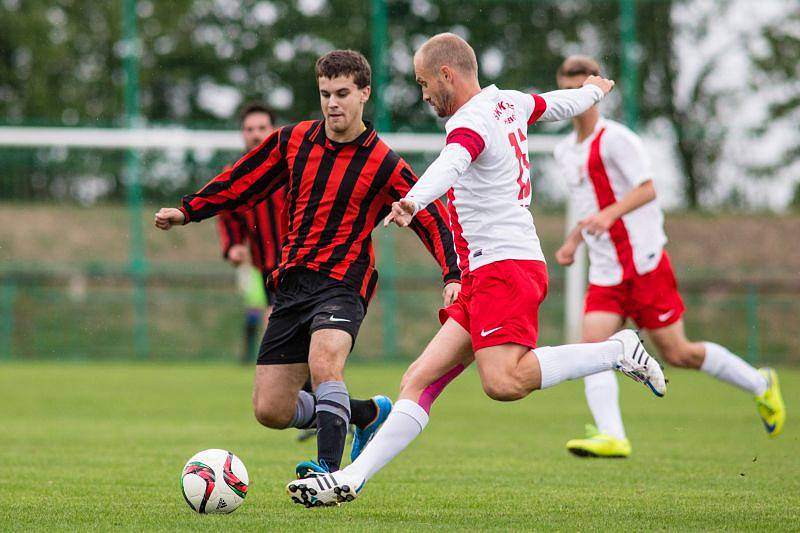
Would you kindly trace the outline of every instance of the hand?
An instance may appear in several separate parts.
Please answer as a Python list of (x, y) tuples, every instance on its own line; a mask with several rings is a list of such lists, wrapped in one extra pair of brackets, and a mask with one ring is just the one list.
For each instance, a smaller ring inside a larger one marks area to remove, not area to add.
[(582, 220), (578, 223), (581, 228), (586, 230), (590, 235), (599, 235), (609, 230), (614, 223), (616, 218), (605, 209)]
[(176, 208), (161, 208), (155, 215), (155, 226), (160, 229), (167, 231), (174, 225), (184, 225), (185, 219), (183, 212)]
[(562, 266), (569, 266), (573, 264), (575, 258), (576, 246), (575, 246), (569, 242), (565, 242), (557, 251), (555, 254), (555, 257), (558, 264)]
[(411, 222), (416, 206), (414, 202), (405, 198), (392, 204), (392, 212), (384, 219), (384, 227), (388, 226), (392, 221), (400, 227), (407, 227)]
[(446, 285), (443, 290), (443, 297), (444, 307), (448, 306), (455, 302), (461, 290), (461, 282), (451, 282)]
[(242, 244), (235, 244), (230, 247), (227, 255), (227, 259), (232, 265), (237, 266), (244, 263), (248, 260), (248, 251), (246, 246)]
[(596, 85), (602, 90), (604, 94), (608, 94), (612, 90), (615, 85), (614, 81), (609, 79), (603, 78), (599, 76), (591, 75), (584, 81), (583, 86), (592, 85)]

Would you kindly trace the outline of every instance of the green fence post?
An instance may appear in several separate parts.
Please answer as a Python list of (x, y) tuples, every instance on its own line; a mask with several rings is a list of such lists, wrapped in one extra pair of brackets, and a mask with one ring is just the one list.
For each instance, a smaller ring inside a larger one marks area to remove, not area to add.
[[(397, 274), (395, 255), (396, 238), (392, 227), (382, 231), (379, 241), (380, 269), (381, 275), (380, 301), (382, 306), (383, 356), (396, 357), (398, 351), (396, 318), (398, 297), (396, 288)], [(375, 104), (375, 127), (380, 132), (391, 131), (391, 115), (384, 98), (387, 81), (386, 54), (386, 42), (388, 34), (388, 18), (386, 0), (372, 0), (372, 42), (373, 96)]]
[(621, 75), (625, 124), (635, 131), (638, 127), (639, 115), (639, 65), (636, 23), (636, 0), (620, 0), (620, 23), (622, 54), (622, 70)]
[(16, 285), (13, 278), (3, 278), (0, 282), (0, 359), (7, 360), (13, 358), (13, 337), (15, 322), (14, 312), (16, 292)]
[(756, 286), (751, 283), (747, 285), (746, 310), (747, 332), (747, 359), (752, 364), (758, 363), (760, 359), (760, 336), (758, 315), (759, 301), (758, 292)]
[[(134, 287), (133, 297), (134, 313), (134, 348), (137, 358), (146, 358), (148, 354), (147, 321), (146, 272), (145, 249), (142, 225), (142, 194), (140, 177), (141, 167), (141, 154), (136, 150), (131, 149), (126, 152), (125, 177), (130, 219), (129, 265)], [(124, 0), (123, 13), (123, 28), (124, 50), (123, 55), (124, 79), (125, 126), (131, 130), (141, 126), (139, 94), (139, 66), (140, 44), (137, 32), (137, 0)]]

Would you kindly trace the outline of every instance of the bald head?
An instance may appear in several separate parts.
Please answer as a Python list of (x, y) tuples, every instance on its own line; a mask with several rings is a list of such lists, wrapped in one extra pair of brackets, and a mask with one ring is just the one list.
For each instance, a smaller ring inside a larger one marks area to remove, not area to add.
[(573, 55), (566, 58), (559, 68), (557, 73), (557, 77), (568, 77), (581, 76), (600, 75), (600, 66), (595, 60), (588, 56), (580, 55)]
[(477, 77), (478, 67), (475, 53), (471, 46), (462, 38), (452, 33), (441, 33), (432, 37), (422, 45), (415, 55), (415, 60), (420, 62), (426, 69), (435, 72), (443, 66), (447, 66), (464, 74), (470, 74)]

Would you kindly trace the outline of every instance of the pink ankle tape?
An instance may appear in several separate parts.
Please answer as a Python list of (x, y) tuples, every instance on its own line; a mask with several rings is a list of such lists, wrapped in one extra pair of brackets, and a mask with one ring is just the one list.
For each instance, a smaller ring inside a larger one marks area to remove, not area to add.
[(448, 384), (454, 380), (465, 368), (463, 364), (458, 364), (445, 374), (438, 379), (424, 390), (419, 399), (418, 403), (429, 415), (431, 406)]

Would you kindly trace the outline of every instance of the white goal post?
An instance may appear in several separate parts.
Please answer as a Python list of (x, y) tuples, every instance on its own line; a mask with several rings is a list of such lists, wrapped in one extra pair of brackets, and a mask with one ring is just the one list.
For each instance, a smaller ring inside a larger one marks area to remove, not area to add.
[[(0, 147), (51, 147), (119, 150), (184, 150), (193, 151), (226, 150), (237, 151), (243, 149), (239, 131), (225, 130), (198, 130), (167, 127), (115, 128), (28, 127), (0, 126)], [(575, 264), (567, 270), (564, 298), (565, 320), (565, 341), (576, 342), (580, 339), (580, 330), (587, 265), (585, 247), (581, 245), (575, 259)], [(444, 147), (445, 136), (441, 134), (397, 133), (382, 133), (381, 138), (396, 151), (403, 154), (435, 154)], [(558, 135), (528, 135), (529, 152), (536, 154), (551, 154), (556, 144), (562, 137)], [(575, 224), (573, 213), (568, 213), (567, 230)]]

